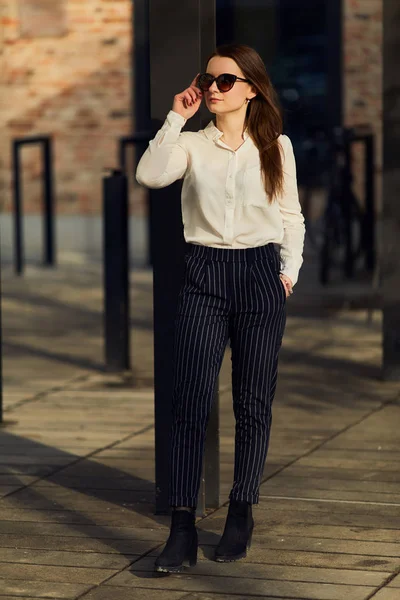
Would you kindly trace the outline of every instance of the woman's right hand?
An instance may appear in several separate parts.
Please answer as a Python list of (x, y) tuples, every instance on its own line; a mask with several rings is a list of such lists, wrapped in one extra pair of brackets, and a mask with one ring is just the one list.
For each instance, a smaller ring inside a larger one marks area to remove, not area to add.
[(177, 113), (186, 119), (191, 118), (197, 112), (200, 107), (203, 96), (203, 94), (199, 88), (196, 85), (198, 74), (194, 79), (189, 87), (182, 92), (176, 95), (174, 99), (172, 110)]

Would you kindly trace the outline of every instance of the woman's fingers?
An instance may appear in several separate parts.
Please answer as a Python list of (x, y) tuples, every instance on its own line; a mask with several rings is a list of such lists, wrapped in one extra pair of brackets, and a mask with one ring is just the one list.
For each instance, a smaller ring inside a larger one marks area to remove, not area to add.
[(188, 92), (193, 102), (197, 101), (198, 97), (196, 93), (193, 89), (189, 89)]
[(201, 73), (198, 73), (190, 85), (190, 87), (196, 87), (197, 85), (197, 81), (198, 77), (200, 74)]
[(190, 115), (197, 111), (199, 107), (203, 97), (202, 91), (193, 84), (196, 83), (197, 77), (192, 81), (192, 85), (179, 94), (175, 95), (175, 102), (182, 106), (186, 110), (190, 110)]
[(193, 100), (192, 99), (192, 98), (188, 91), (185, 94), (185, 99), (189, 106), (190, 105), (191, 105)]
[(203, 94), (202, 90), (199, 87), (195, 86), (191, 86), (190, 90), (191, 89), (192, 89), (196, 95), (201, 97)]
[(174, 110), (186, 118), (189, 118), (195, 114), (199, 108), (203, 97), (203, 93), (200, 89), (196, 87), (197, 77), (199, 76), (196, 76), (191, 85), (191, 86), (181, 92), (174, 97), (173, 110)]
[(198, 73), (190, 85), (190, 88), (194, 90), (197, 95), (201, 97), (202, 96), (202, 92), (200, 88), (197, 85), (197, 80), (200, 73)]
[(285, 288), (286, 296), (287, 297), (293, 293), (292, 288), (292, 283), (289, 277), (282, 274), (280, 274), (280, 278)]
[(184, 92), (184, 97), (187, 103), (190, 105), (197, 102), (200, 98), (201, 100), (201, 96), (197, 95), (195, 91), (189, 88)]

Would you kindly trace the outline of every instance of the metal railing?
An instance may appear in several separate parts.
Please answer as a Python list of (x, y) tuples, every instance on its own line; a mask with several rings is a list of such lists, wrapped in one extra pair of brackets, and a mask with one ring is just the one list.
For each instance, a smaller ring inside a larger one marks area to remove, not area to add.
[[(351, 278), (354, 274), (357, 260), (362, 257), (367, 271), (373, 271), (376, 261), (375, 234), (375, 183), (374, 160), (374, 137), (370, 126), (359, 126), (351, 128), (336, 128), (333, 133), (331, 152), (331, 168), (328, 195), (328, 199), (323, 221), (322, 243), (320, 251), (320, 281), (324, 284), (328, 283), (331, 270), (335, 266), (341, 268), (346, 278)], [(362, 203), (357, 198), (353, 189), (354, 176), (352, 162), (352, 145), (361, 141), (364, 145), (364, 195)]]
[(14, 203), (15, 254), (15, 269), (17, 274), (22, 274), (24, 267), (24, 246), (22, 221), (23, 211), (23, 201), (21, 175), (21, 169), (20, 152), (22, 147), (28, 145), (37, 145), (41, 146), (43, 167), (42, 171), (43, 191), (43, 204), (44, 208), (43, 213), (43, 218), (44, 252), (43, 261), (45, 265), (52, 266), (55, 264), (54, 196), (53, 191), (52, 148), (52, 141), (50, 136), (36, 136), (13, 139), (12, 144), (13, 193)]
[[(145, 131), (141, 132), (138, 132), (133, 135), (120, 137), (118, 147), (118, 167), (125, 173), (129, 172), (127, 161), (127, 150), (130, 145), (134, 147), (142, 145), (144, 151), (144, 146), (154, 137), (154, 133), (150, 131)], [(147, 199), (147, 210), (148, 214), (147, 227), (147, 237), (148, 241), (147, 258), (147, 264), (152, 267), (153, 263), (153, 244), (151, 228), (152, 210), (153, 206), (152, 197), (152, 190), (149, 189)], [(134, 165), (132, 165), (132, 172), (135, 171)]]
[(147, 144), (152, 138), (154, 134), (150, 131), (145, 131), (143, 132), (138, 132), (133, 135), (129, 136), (124, 136), (119, 138), (118, 155), (118, 162), (120, 169), (126, 172), (127, 166), (126, 151), (129, 146), (134, 146), (140, 144)]
[(118, 169), (110, 169), (110, 174), (103, 179), (103, 276), (104, 298), (104, 352), (106, 369), (110, 371), (119, 371), (130, 370), (130, 330), (129, 315), (130, 311), (129, 296), (129, 211), (127, 165), (127, 146), (148, 142), (151, 138), (151, 132), (143, 132), (130, 136), (124, 136), (119, 139), (118, 150)]

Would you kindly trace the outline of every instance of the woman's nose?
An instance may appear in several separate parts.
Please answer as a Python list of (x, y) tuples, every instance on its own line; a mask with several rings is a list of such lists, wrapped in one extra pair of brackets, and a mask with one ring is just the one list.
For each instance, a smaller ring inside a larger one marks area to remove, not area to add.
[(216, 82), (215, 80), (210, 87), (209, 90), (211, 92), (219, 92)]

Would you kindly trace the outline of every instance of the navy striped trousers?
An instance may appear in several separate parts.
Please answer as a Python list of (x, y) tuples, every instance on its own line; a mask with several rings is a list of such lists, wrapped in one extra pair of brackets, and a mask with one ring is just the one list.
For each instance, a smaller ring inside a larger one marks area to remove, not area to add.
[(277, 383), (278, 357), (286, 321), (286, 293), (279, 276), (280, 260), (273, 243), (261, 247), (241, 249), (223, 249), (189, 244), (185, 259), (185, 278), (180, 292), (175, 328), (174, 357), (173, 412), (171, 448), (171, 463), (169, 501), (171, 506), (196, 506), (200, 483), (206, 428), (215, 391), (215, 387), (228, 339), (231, 345), (233, 406), (236, 423), (235, 434), (235, 457), (234, 480), (230, 498), (246, 501), (253, 504), (258, 503), (260, 484), (268, 449), (272, 416), (272, 404)]

